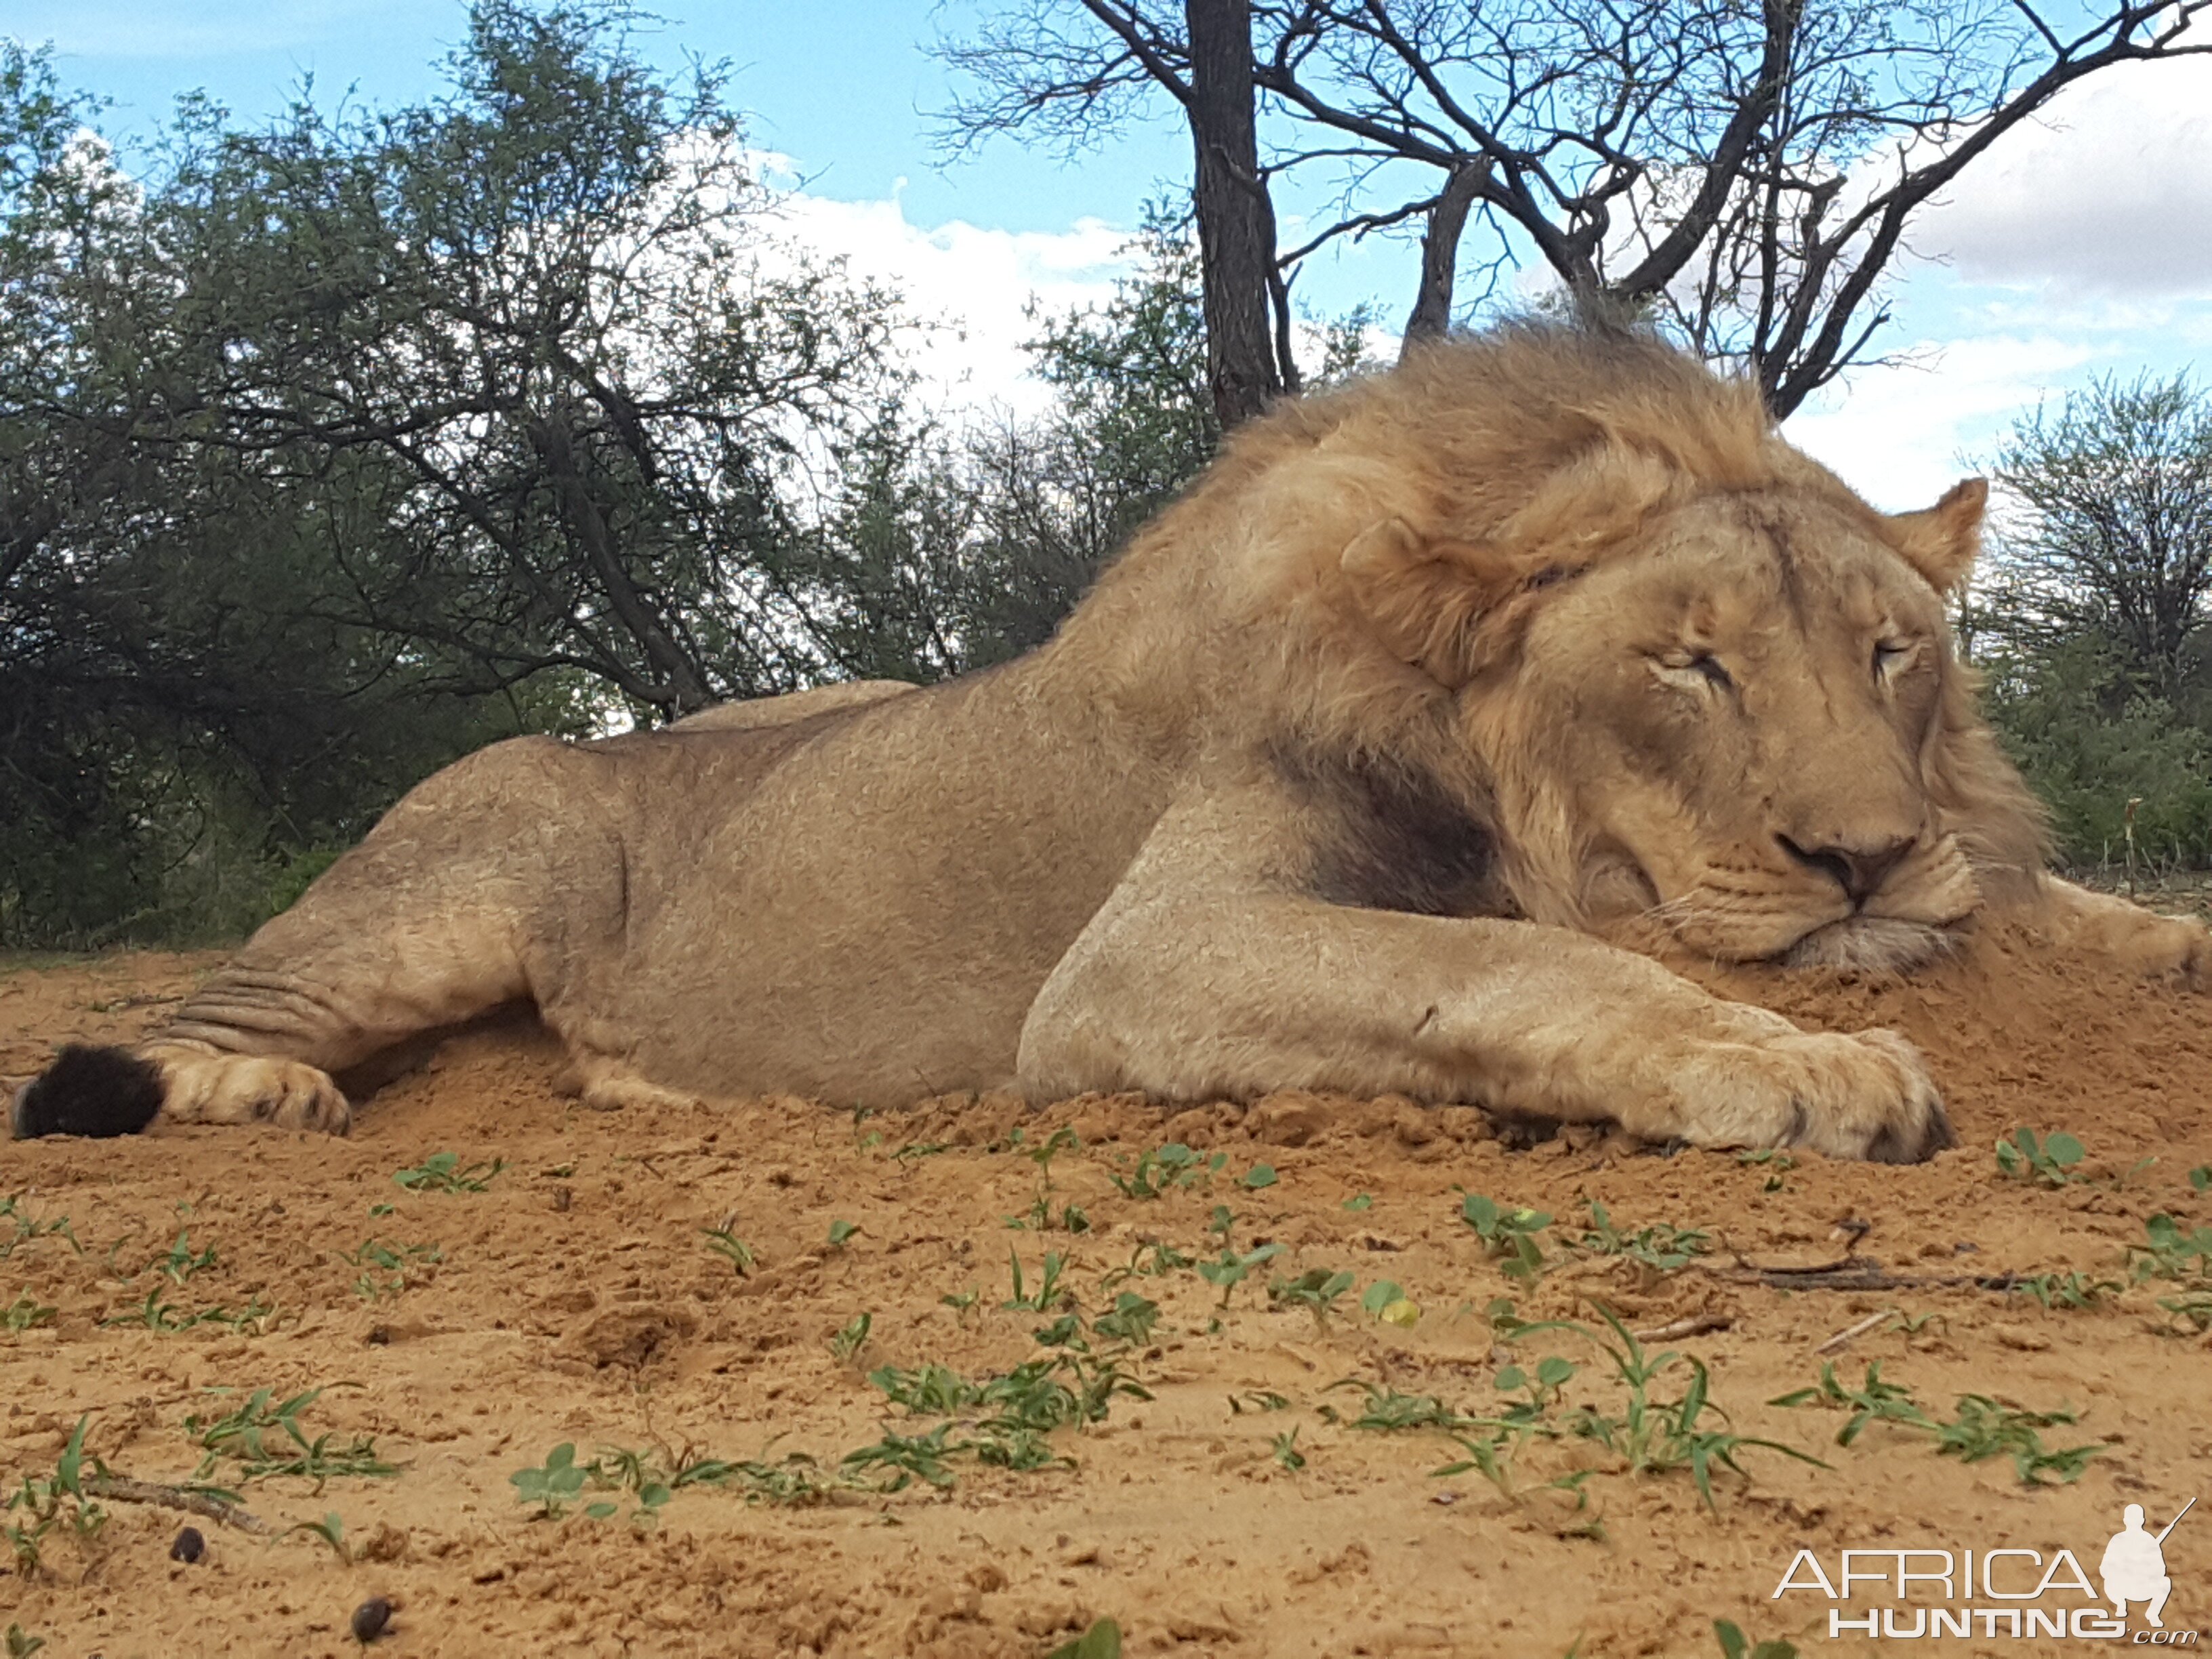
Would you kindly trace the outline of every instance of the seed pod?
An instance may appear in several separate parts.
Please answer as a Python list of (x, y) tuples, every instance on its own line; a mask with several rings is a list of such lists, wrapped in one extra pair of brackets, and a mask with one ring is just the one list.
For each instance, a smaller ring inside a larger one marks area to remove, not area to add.
[(350, 1620), (351, 1632), (357, 1642), (365, 1644), (376, 1639), (384, 1632), (392, 1610), (391, 1601), (380, 1595), (366, 1601), (355, 1610)]

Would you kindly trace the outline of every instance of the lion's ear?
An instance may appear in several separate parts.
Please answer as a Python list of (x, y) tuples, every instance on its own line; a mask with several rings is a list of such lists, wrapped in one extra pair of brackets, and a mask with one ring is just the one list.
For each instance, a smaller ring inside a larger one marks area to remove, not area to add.
[(1462, 685), (1476, 672), (1476, 624), (1486, 611), (1511, 593), (1518, 576), (1510, 562), (1467, 544), (1425, 540), (1401, 520), (1392, 518), (1380, 521), (1352, 539), (1341, 553), (1341, 569), (1367, 622), (1394, 654), (1449, 687)]
[(1931, 508), (1890, 516), (1888, 520), (1902, 554), (1938, 592), (1947, 592), (1966, 575), (1978, 550), (1980, 533), (1988, 494), (1987, 481), (1972, 477), (1955, 485)]

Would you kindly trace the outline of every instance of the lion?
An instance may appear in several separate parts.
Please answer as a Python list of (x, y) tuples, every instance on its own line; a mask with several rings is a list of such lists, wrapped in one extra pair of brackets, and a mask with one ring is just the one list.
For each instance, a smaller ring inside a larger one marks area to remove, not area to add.
[(1719, 377), (1647, 334), (1529, 323), (1418, 348), (1395, 369), (1281, 405), (1234, 434), (1211, 468), (1135, 538), (1046, 645), (1012, 662), (924, 689), (865, 682), (717, 709), (665, 728), (581, 743), (526, 737), (491, 746), (424, 781), (132, 1051), (71, 1049), (16, 1097), (16, 1133), (125, 1132), (153, 1119), (346, 1130), (353, 1109), (338, 1077), (408, 1039), (526, 1002), (566, 1046), (576, 1091), (595, 1106), (779, 1091), (852, 1107), (1006, 1087), (1046, 1099), (1102, 1090), (1196, 1101), (1312, 1088), (1616, 1125), (1642, 1139), (1914, 1162), (1952, 1142), (1939, 1089), (1917, 1051), (1894, 1031), (1819, 1032), (1698, 988), (1668, 964), (1696, 959), (1909, 975), (1997, 916), (2023, 921), (2057, 950), (2114, 955), (2146, 976), (2206, 986), (2207, 933), (2055, 878), (2037, 805), (1983, 721), (1946, 625), (1945, 599), (1974, 559), (1987, 488), (1969, 479), (1928, 510), (1886, 516), (1781, 438), (1751, 383)]

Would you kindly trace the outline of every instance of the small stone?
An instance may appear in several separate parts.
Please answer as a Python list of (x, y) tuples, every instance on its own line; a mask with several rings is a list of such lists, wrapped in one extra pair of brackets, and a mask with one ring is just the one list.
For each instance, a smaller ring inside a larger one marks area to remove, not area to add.
[(187, 1526), (179, 1531), (168, 1552), (171, 1559), (188, 1564), (195, 1563), (200, 1559), (205, 1550), (205, 1540), (198, 1529)]
[(350, 1630), (356, 1642), (366, 1644), (377, 1639), (386, 1629), (392, 1610), (392, 1603), (385, 1597), (372, 1597), (361, 1604), (351, 1615)]

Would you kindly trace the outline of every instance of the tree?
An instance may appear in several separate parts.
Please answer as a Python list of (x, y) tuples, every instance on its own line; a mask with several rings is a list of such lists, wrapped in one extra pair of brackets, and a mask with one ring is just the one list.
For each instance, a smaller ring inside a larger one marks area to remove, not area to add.
[(631, 53), (619, 4), (529, 8), (485, 0), (453, 60), (451, 94), (410, 109), (325, 115), (307, 98), (265, 129), (241, 131), (205, 100), (188, 100), (155, 166), (127, 179), (89, 131), (97, 112), (58, 91), (46, 58), (0, 50), (0, 940), (61, 942), (228, 933), (258, 920), (306, 864), (352, 837), (422, 774), (495, 736), (676, 714), (720, 697), (788, 690), (839, 672), (816, 623), (839, 598), (810, 585), (793, 550), (812, 534), (828, 466), (904, 385), (890, 302), (777, 251), (714, 70), (672, 88)]
[(2168, 381), (2104, 380), (2086, 392), (2068, 394), (2056, 414), (2044, 406), (2019, 422), (1997, 454), (1993, 474), (2021, 504), (2000, 539), (1993, 562), (2013, 624), (2053, 636), (2095, 634), (2121, 652), (2124, 666), (2166, 697), (2176, 696), (2185, 673), (2185, 653), (2204, 620), (2207, 594), (2212, 592), (2212, 403), (2184, 374)]
[[(1301, 259), (1336, 238), (1420, 228), (1425, 244), (1408, 332), (1437, 331), (1449, 313), (1452, 273), (1466, 263), (1494, 275), (1534, 256), (1583, 309), (1659, 313), (1702, 356), (1739, 360), (1757, 375), (1777, 416), (1785, 416), (1867, 351), (1887, 319), (1882, 287), (1914, 214), (2002, 137), (2072, 84), (2122, 62), (2180, 58), (2212, 49), (2192, 24), (2211, 0), (2118, 3), (2063, 15), (2022, 0), (1283, 0), (1251, 13), (1255, 107), (1271, 139), (1259, 155), (1258, 187), (1310, 179), (1340, 210), (1316, 236), (1273, 257), (1285, 292)], [(1188, 105), (1194, 36), (1166, 0), (1019, 0), (944, 51), (974, 88), (949, 112), (947, 141), (956, 149), (1002, 132), (1031, 129), (1073, 149), (1100, 142), (1159, 88)], [(1459, 246), (1467, 228), (1480, 231), (1472, 253)]]
[[(1154, 207), (1135, 245), (1142, 261), (1106, 303), (1054, 318), (1030, 313), (1039, 332), (1027, 343), (1036, 374), (1056, 392), (1055, 406), (1037, 418), (989, 418), (958, 433), (944, 432), (894, 405), (837, 459), (834, 495), (793, 552), (805, 565), (785, 569), (793, 586), (823, 597), (809, 610), (811, 631), (842, 673), (926, 680), (1008, 659), (1044, 641), (1129, 538), (1206, 465), (1220, 439), (1198, 276), (1201, 257), (1184, 219)], [(1348, 363), (1358, 321), (1330, 335), (1325, 368)]]

